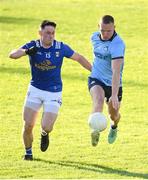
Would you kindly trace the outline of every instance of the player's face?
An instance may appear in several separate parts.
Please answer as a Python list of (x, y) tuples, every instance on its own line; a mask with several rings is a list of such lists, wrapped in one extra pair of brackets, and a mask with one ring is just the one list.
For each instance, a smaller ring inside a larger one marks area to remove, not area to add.
[(106, 24), (102, 23), (100, 23), (100, 27), (98, 28), (100, 28), (101, 38), (104, 40), (108, 40), (112, 37), (114, 33), (115, 27), (113, 23)]
[(40, 32), (41, 39), (43, 44), (44, 43), (46, 45), (51, 45), (54, 39), (55, 35), (55, 28), (52, 26), (45, 26), (44, 29), (43, 28)]

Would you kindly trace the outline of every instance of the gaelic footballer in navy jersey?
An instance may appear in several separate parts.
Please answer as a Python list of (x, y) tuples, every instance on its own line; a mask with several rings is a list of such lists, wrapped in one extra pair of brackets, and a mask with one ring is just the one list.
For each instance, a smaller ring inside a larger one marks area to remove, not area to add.
[(25, 153), (24, 160), (33, 160), (32, 148), (33, 136), (32, 131), (36, 121), (38, 112), (42, 106), (43, 108), (43, 112), (41, 122), (41, 141), (40, 148), (42, 152), (46, 151), (48, 147), (49, 143), (49, 135), (53, 129), (54, 124), (57, 118), (59, 109), (62, 103), (62, 89), (61, 68), (63, 63), (63, 59), (66, 57), (78, 62), (82, 66), (87, 70), (91, 71), (91, 65), (86, 58), (76, 52), (68, 45), (63, 42), (58, 42), (55, 38), (56, 23), (48, 20), (45, 20), (41, 23), (39, 31), (40, 39), (31, 41), (21, 46), (19, 49), (11, 51), (9, 57), (13, 59), (17, 59), (23, 56), (28, 55), (30, 64), (31, 74), (32, 78), (29, 84), (28, 90), (24, 105), (23, 117), (24, 121), (23, 136), (23, 140), (25, 148)]

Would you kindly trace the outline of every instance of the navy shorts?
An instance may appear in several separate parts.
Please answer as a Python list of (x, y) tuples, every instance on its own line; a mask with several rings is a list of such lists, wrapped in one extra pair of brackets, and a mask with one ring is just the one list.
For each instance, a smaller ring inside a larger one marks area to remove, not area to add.
[[(105, 93), (105, 97), (107, 102), (108, 102), (110, 97), (111, 97), (112, 91), (112, 87), (111, 86), (107, 86), (102, 82), (95, 78), (93, 78), (89, 77), (88, 80), (88, 84), (89, 92), (90, 90), (93, 86), (98, 85), (102, 87)], [(118, 100), (121, 101), (122, 99), (122, 87), (119, 87), (118, 96)]]

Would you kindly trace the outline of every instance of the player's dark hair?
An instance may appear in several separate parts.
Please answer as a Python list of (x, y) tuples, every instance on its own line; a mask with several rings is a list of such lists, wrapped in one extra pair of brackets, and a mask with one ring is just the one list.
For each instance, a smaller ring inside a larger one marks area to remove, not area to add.
[(104, 15), (101, 19), (102, 23), (106, 24), (113, 23), (114, 25), (114, 18), (112, 16), (108, 15)]
[(56, 23), (48, 20), (43, 20), (40, 26), (42, 30), (43, 28), (44, 30), (45, 26), (54, 26), (52, 27), (56, 28)]

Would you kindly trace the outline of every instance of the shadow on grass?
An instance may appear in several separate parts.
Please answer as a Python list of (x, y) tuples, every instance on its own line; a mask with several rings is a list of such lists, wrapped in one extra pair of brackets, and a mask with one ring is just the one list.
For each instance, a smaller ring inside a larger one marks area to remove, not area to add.
[(137, 178), (141, 178), (148, 179), (148, 174), (137, 173), (135, 172), (131, 172), (124, 170), (123, 170), (112, 168), (109, 167), (96, 164), (86, 163), (81, 162), (65, 161), (50, 161), (42, 159), (36, 158), (33, 160), (38, 161), (45, 163), (57, 165), (67, 167), (71, 167), (77, 169), (84, 170), (88, 171), (101, 173), (108, 174), (117, 174), (121, 176), (133, 177)]
[(32, 18), (19, 17), (16, 17), (4, 16), (0, 16), (0, 23), (7, 24), (14, 24), (21, 25), (26, 23), (26, 24), (35, 22), (39, 22), (41, 20)]

